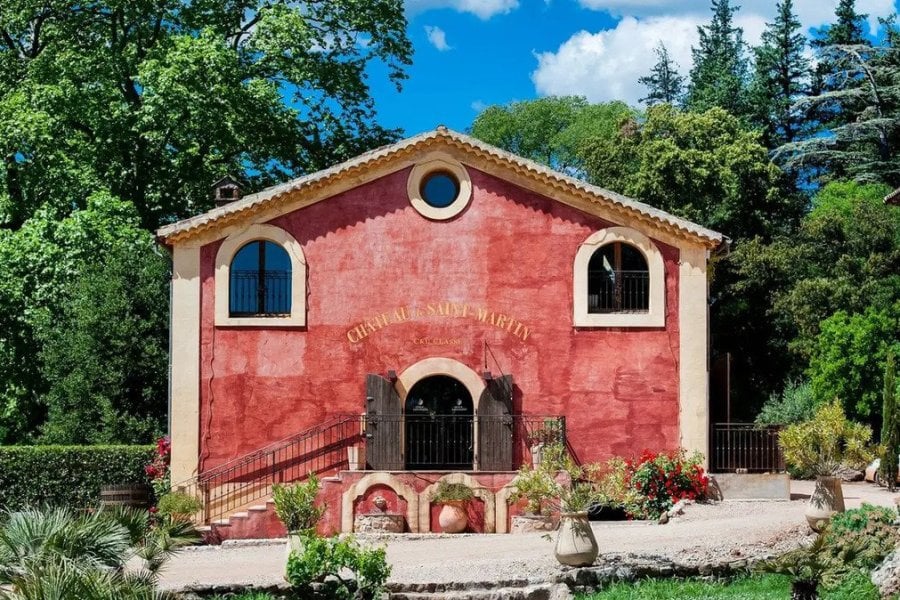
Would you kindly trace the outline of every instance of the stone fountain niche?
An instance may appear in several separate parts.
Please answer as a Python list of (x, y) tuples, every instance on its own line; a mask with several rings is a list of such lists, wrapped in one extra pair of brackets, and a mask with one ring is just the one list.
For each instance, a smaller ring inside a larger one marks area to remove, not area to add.
[(386, 485), (375, 485), (368, 489), (355, 503), (353, 530), (358, 533), (402, 533), (405, 529), (405, 503), (392, 488)]

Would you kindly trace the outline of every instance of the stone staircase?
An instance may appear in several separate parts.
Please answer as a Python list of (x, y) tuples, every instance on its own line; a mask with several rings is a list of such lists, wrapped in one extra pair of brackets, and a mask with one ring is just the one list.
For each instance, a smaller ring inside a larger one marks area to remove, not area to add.
[(269, 539), (286, 537), (287, 533), (285, 527), (278, 518), (274, 509), (274, 502), (270, 499), (265, 499), (259, 503), (244, 508), (235, 512), (224, 518), (213, 521), (208, 525), (198, 527), (204, 542), (211, 545), (221, 544), (224, 540), (247, 539)]

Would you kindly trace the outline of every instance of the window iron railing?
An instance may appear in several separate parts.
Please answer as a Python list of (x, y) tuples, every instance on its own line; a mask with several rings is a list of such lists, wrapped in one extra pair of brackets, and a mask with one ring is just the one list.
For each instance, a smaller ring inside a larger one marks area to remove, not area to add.
[(646, 312), (649, 308), (649, 271), (610, 270), (600, 269), (588, 271), (588, 313), (628, 312)]
[(290, 314), (291, 310), (291, 271), (232, 270), (230, 274), (229, 307), (231, 317), (258, 316), (280, 316)]

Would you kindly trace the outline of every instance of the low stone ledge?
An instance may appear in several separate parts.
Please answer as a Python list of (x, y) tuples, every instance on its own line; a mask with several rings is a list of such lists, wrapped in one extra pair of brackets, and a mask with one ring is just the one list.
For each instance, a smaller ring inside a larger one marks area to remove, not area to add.
[(711, 488), (719, 495), (722, 500), (771, 500), (790, 501), (790, 477), (788, 473), (752, 473), (748, 474), (726, 473), (711, 474)]

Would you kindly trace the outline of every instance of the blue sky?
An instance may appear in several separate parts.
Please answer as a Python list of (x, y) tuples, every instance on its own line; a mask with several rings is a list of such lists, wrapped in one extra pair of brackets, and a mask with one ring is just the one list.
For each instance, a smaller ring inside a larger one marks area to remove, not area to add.
[[(644, 90), (635, 80), (649, 70), (655, 60), (652, 49), (662, 39), (685, 75), (690, 67), (690, 47), (696, 43), (696, 26), (709, 20), (709, 0), (407, 0), (408, 33), (416, 51), (401, 93), (385, 80), (383, 68), (372, 69), (371, 82), (382, 126), (403, 128), (408, 136), (444, 124), (455, 130), (465, 130), (483, 106), (556, 94), (581, 94), (596, 102), (619, 99), (636, 104)], [(741, 8), (737, 20), (749, 42), (755, 45), (767, 21), (773, 18), (775, 0), (737, 0)], [(795, 7), (805, 27), (811, 30), (831, 22), (837, 0), (795, 0)], [(897, 10), (896, 0), (857, 0), (858, 11), (869, 14), (871, 23)]]

